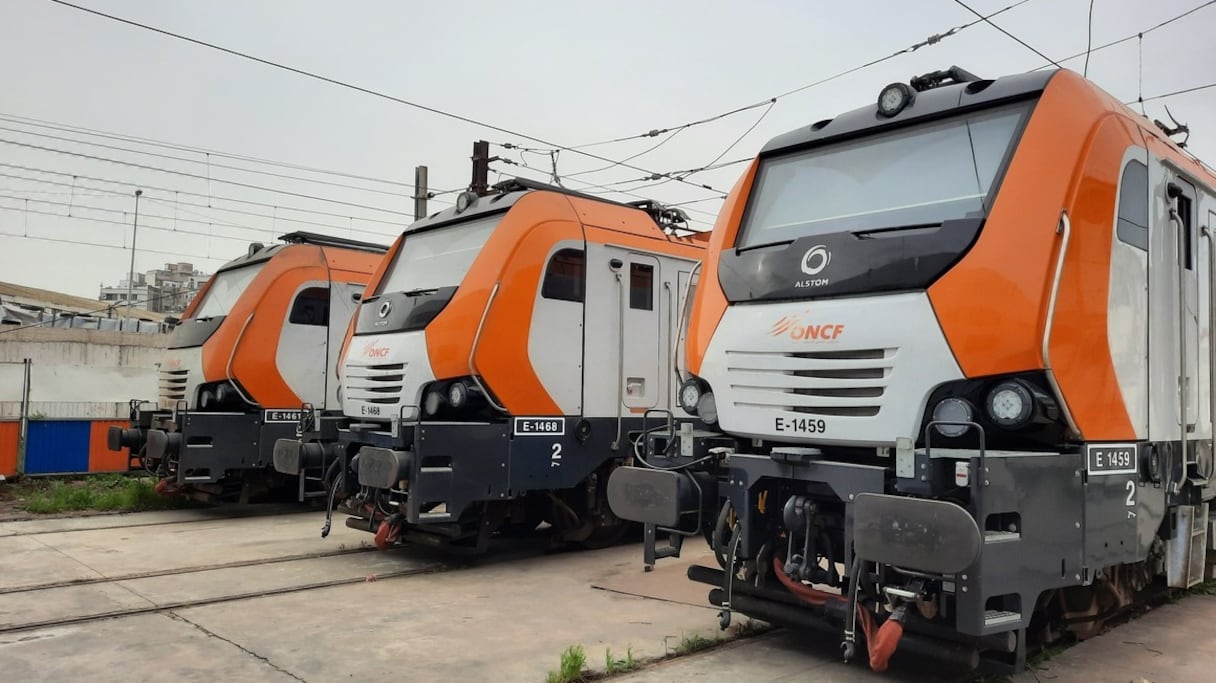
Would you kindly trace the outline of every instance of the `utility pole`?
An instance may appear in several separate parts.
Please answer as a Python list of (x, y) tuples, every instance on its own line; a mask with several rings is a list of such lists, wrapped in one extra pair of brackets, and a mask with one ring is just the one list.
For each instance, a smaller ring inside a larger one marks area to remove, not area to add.
[(480, 197), (488, 193), (488, 181), (489, 163), (494, 160), (489, 157), (489, 143), (483, 140), (474, 142), (472, 161), (472, 179), (468, 189)]
[(414, 218), (416, 220), (420, 220), (427, 215), (427, 201), (429, 197), (428, 188), (428, 166), (416, 166), (415, 172)]
[(133, 307), (133, 302), (132, 298), (135, 255), (136, 239), (137, 235), (139, 200), (142, 193), (142, 189), (137, 189), (134, 194), (135, 198), (135, 203), (133, 229), (130, 266), (128, 284), (127, 300), (128, 314)]

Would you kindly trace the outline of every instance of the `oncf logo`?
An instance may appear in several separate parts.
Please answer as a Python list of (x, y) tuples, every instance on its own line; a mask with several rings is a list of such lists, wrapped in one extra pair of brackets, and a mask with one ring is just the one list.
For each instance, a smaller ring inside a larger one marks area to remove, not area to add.
[(378, 317), (383, 319), (387, 317), (390, 313), (392, 309), (392, 305), (391, 300), (386, 300), (379, 306), (378, 313)]
[(376, 342), (368, 342), (363, 348), (362, 353), (365, 357), (374, 358), (384, 358), (388, 356), (390, 349), (386, 346), (375, 346)]
[(769, 334), (776, 337), (785, 336), (795, 340), (814, 340), (833, 341), (838, 340), (844, 329), (844, 325), (833, 323), (811, 324), (801, 324), (802, 314), (782, 316), (770, 329)]
[(816, 245), (807, 251), (804, 255), (801, 262), (801, 269), (806, 275), (811, 276), (817, 275), (827, 267), (831, 259), (831, 254), (825, 245)]

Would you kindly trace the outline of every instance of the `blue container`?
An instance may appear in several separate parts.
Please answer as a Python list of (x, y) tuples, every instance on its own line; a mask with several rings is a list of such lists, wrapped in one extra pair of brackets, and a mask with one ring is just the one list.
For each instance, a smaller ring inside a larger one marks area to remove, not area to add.
[(80, 473), (89, 471), (89, 453), (90, 421), (29, 421), (28, 426), (28, 433), (24, 466), (24, 474), (34, 474)]

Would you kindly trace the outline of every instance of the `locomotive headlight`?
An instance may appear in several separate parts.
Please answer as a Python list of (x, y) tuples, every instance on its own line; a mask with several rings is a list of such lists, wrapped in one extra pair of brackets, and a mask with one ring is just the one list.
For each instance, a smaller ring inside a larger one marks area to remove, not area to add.
[[(956, 398), (946, 398), (938, 403), (934, 408), (932, 415), (934, 421), (954, 423), (965, 422), (972, 422), (974, 415), (974, 411), (970, 403), (962, 399)], [(969, 430), (971, 426), (964, 424), (939, 424), (934, 427), (942, 436), (953, 438), (961, 436)]]
[(696, 406), (696, 412), (705, 423), (709, 424), (713, 424), (717, 422), (718, 416), (716, 406), (716, 400), (712, 392), (708, 392), (702, 394)]
[(205, 410), (211, 408), (215, 402), (215, 398), (212, 392), (207, 389), (205, 389), (199, 392), (199, 408)]
[(221, 383), (216, 389), (216, 398), (219, 404), (224, 404), (232, 397), (233, 389), (228, 383)]
[(468, 399), (468, 387), (462, 382), (457, 381), (450, 385), (447, 396), (449, 402), (453, 408), (460, 408), (464, 406)]
[(428, 416), (435, 416), (442, 407), (445, 400), (443, 393), (436, 389), (431, 389), (426, 394), (423, 404), (423, 409)]
[(991, 419), (1001, 427), (1012, 428), (1023, 426), (1030, 421), (1034, 413), (1034, 398), (1031, 392), (1023, 383), (1015, 381), (1001, 382), (989, 392), (987, 399), (987, 411)]
[(702, 389), (700, 381), (695, 378), (690, 378), (682, 384), (679, 393), (679, 402), (683, 410), (690, 414), (697, 414), (698, 406), (702, 396)]
[(914, 96), (912, 89), (907, 85), (897, 82), (886, 86), (880, 93), (877, 104), (879, 113), (885, 117), (892, 117), (898, 114), (910, 104)]

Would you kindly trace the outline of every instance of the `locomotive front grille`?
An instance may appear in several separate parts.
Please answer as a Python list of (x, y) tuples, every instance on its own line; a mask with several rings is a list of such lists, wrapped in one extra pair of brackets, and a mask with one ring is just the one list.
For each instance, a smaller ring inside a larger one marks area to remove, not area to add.
[(159, 373), (158, 394), (162, 403), (167, 403), (171, 405), (186, 398), (186, 391), (189, 379), (189, 370), (166, 370), (162, 369)]
[(878, 414), (882, 407), (898, 348), (794, 352), (728, 351), (726, 355), (726, 375), (734, 405), (738, 407), (776, 409), (809, 415), (870, 417)]
[(346, 368), (344, 383), (344, 398), (369, 403), (383, 405), (400, 405), (406, 367), (406, 363), (370, 364), (349, 363)]

